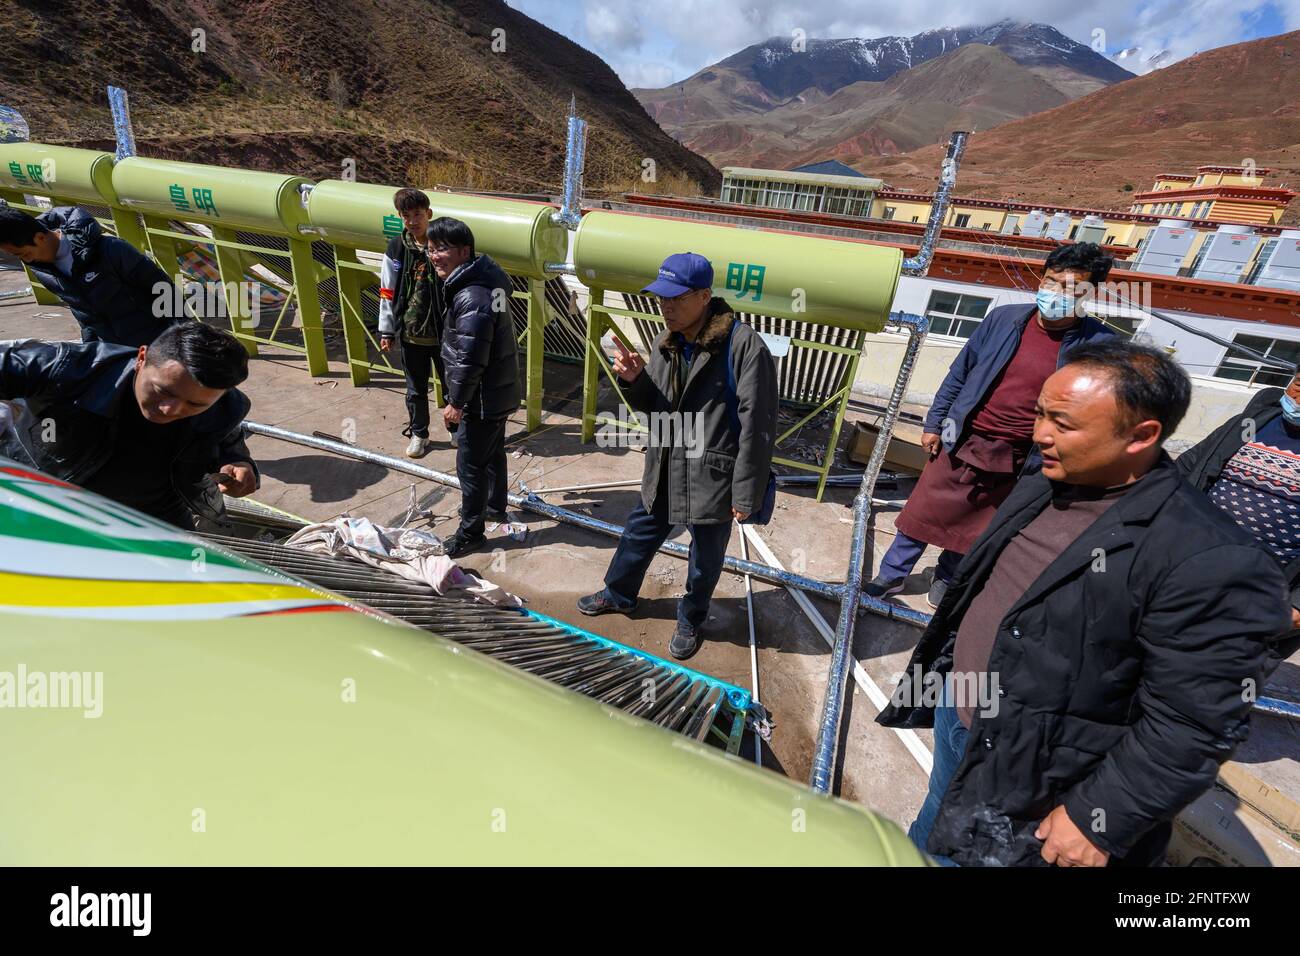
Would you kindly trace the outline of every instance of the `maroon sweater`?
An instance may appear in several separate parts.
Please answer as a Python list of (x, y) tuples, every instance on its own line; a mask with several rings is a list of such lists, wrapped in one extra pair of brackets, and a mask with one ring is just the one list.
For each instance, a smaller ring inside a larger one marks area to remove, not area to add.
[(973, 431), (984, 436), (1015, 442), (1031, 441), (1035, 418), (1034, 409), (1045, 379), (1056, 371), (1059, 351), (1067, 329), (1049, 331), (1042, 328), (1035, 313), (1027, 323), (1016, 351), (975, 413), (970, 426)]

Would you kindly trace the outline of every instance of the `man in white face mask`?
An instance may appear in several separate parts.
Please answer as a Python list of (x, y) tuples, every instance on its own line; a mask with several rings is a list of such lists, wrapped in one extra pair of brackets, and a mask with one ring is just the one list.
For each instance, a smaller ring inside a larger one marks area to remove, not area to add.
[(1079, 243), (1058, 247), (1048, 257), (1035, 303), (995, 307), (979, 324), (951, 366), (924, 422), (922, 444), (931, 459), (896, 523), (896, 538), (881, 562), (879, 573), (863, 590), (874, 598), (897, 594), (928, 543), (942, 548), (929, 594), (930, 607), (938, 607), (962, 557), (987, 526), (1032, 455), (1035, 402), (1045, 380), (1066, 362), (1069, 351), (1086, 342), (1113, 334), (1105, 325), (1085, 314), (1082, 303), (1107, 277), (1113, 261), (1096, 243)]
[(1262, 547), (1280, 563), (1289, 585), (1293, 628), (1300, 628), (1300, 430), (1300, 374), (1263, 367), (1261, 377), (1266, 381), (1287, 382), (1286, 387), (1268, 387), (1256, 392), (1241, 415), (1232, 418), (1175, 460), (1181, 473), (1221, 509), (1259, 540)]

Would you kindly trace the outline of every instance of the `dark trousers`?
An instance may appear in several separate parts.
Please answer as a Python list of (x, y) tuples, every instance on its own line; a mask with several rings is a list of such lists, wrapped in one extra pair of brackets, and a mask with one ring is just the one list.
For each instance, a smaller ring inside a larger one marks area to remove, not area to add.
[[(640, 500), (629, 517), (605, 578), (607, 589), (617, 601), (627, 606), (635, 601), (652, 560), (675, 526), (668, 521), (666, 495), (659, 494), (654, 512), (647, 512)], [(678, 620), (697, 628), (706, 620), (711, 597), (721, 574), (732, 527), (729, 523), (689, 525), (691, 540), (686, 591), (678, 606)]]
[(484, 419), (465, 415), (460, 423), (456, 462), (457, 476), (461, 484), (461, 521), (458, 533), (465, 537), (475, 538), (483, 535), (485, 526), (485, 509), (504, 512), (508, 504), (508, 474), (505, 444), (505, 429), (508, 418)]
[(406, 385), (406, 404), (408, 411), (408, 434), (428, 439), (430, 418), (429, 405), (429, 390), (431, 375), (436, 371), (440, 383), (445, 381), (440, 347), (414, 344), (401, 339), (401, 353)]
[[(927, 546), (926, 542), (911, 537), (896, 529), (894, 541), (882, 559), (877, 577), (889, 581), (901, 580), (907, 577)], [(935, 579), (950, 583), (964, 555), (944, 549), (938, 559), (935, 570)]]

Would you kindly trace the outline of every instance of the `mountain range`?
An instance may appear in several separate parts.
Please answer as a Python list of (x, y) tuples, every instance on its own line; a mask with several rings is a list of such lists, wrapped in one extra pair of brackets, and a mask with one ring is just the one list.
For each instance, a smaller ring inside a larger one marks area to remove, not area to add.
[(909, 37), (809, 39), (798, 46), (789, 38), (777, 37), (751, 46), (665, 89), (632, 91), (665, 131), (718, 165), (790, 166), (820, 158), (837, 158), (850, 163), (868, 156), (905, 152), (940, 140), (954, 127), (981, 129), (1051, 108), (1110, 85), (1133, 79), (1133, 75), (1101, 54), (1044, 24), (1004, 20), (989, 26), (931, 30)]
[[(1299, 31), (1213, 49), (1040, 113), (972, 134), (959, 174), (957, 195), (1127, 210), (1133, 193), (1149, 190), (1159, 173), (1195, 173), (1199, 165), (1252, 165), (1273, 170), (1261, 184), (1300, 191), (1300, 35)], [(898, 188), (933, 191), (944, 147), (932, 145), (898, 155), (873, 157), (858, 167)], [(1300, 223), (1300, 202), (1293, 202), (1283, 218), (1285, 224)]]

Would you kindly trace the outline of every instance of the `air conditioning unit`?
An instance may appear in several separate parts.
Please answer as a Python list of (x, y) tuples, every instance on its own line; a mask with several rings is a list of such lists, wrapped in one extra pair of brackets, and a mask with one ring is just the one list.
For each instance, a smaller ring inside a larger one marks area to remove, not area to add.
[(1252, 258), (1260, 240), (1251, 228), (1246, 226), (1226, 225), (1220, 227), (1203, 244), (1197, 255), (1192, 271), (1193, 278), (1231, 283), (1242, 281), (1246, 267)]
[(1042, 210), (1034, 209), (1027, 215), (1021, 228), (1021, 235), (1038, 238), (1042, 236), (1043, 230), (1047, 222), (1046, 214)]
[(1148, 233), (1134, 266), (1134, 271), (1161, 275), (1176, 276), (1197, 235), (1197, 231), (1187, 227), (1183, 220), (1166, 219)]
[(1265, 248), (1261, 251), (1254, 274), (1249, 281), (1256, 285), (1292, 290), (1300, 290), (1300, 230), (1282, 230), (1278, 237), (1266, 240)]
[(1058, 212), (1052, 216), (1045, 233), (1046, 238), (1057, 240), (1065, 240), (1069, 235), (1072, 219), (1068, 213)]
[(1087, 215), (1081, 222), (1075, 237), (1078, 242), (1103, 243), (1107, 232), (1107, 226), (1105, 220), (1095, 215)]

